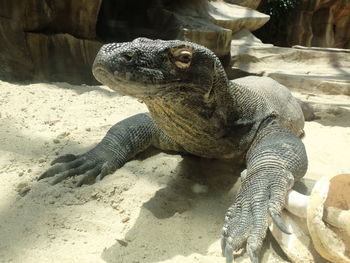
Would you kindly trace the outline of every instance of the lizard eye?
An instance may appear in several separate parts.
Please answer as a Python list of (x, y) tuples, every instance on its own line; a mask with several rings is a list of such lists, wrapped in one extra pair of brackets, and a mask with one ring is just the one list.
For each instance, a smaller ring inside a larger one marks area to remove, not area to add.
[(177, 61), (181, 62), (186, 64), (190, 62), (192, 57), (192, 54), (189, 52), (183, 51), (185, 52), (183, 52), (177, 57)]
[(127, 61), (131, 61), (131, 60), (135, 54), (131, 52), (127, 52), (127, 53), (122, 54), (122, 57)]
[(191, 47), (182, 46), (182, 47), (173, 48), (172, 47), (171, 52), (174, 57), (176, 66), (181, 69), (185, 69), (189, 67), (191, 63), (193, 52), (193, 48)]
[(188, 51), (185, 50), (181, 51), (179, 55), (174, 59), (176, 59), (175, 64), (178, 68), (183, 69), (185, 69), (189, 67), (191, 63), (192, 55), (193, 54)]

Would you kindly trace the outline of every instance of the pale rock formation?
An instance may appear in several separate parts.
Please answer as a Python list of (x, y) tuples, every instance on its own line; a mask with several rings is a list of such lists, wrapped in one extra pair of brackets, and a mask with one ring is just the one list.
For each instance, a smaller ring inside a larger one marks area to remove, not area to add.
[(211, 49), (220, 57), (229, 56), (232, 34), (243, 28), (253, 31), (262, 26), (269, 20), (269, 16), (249, 8), (227, 3), (222, 0), (213, 1), (207, 0), (175, 0), (134, 1), (120, 0), (115, 1), (105, 0), (43, 0), (0, 0), (0, 49), (6, 51), (1, 53), (0, 77), (4, 79), (30, 79), (37, 78), (58, 81), (69, 81), (75, 83), (96, 83), (91, 73), (91, 66), (94, 58), (100, 46), (106, 42), (118, 42), (127, 41), (141, 36), (153, 38), (189, 40), (203, 45)]
[(250, 8), (254, 9), (258, 9), (257, 8), (259, 5), (261, 1), (262, 0), (224, 0), (228, 3), (234, 4)]
[(287, 48), (277, 47), (270, 44), (263, 44), (260, 40), (256, 38), (248, 31), (244, 30), (234, 34), (231, 49), (232, 62), (233, 70), (230, 75), (231, 78), (249, 74), (271, 77), (289, 88), (303, 92), (350, 95), (350, 51), (345, 49), (317, 48), (309, 48), (298, 46), (291, 48)]
[(307, 0), (303, 0), (296, 13), (296, 17), (288, 27), (288, 32), (287, 43), (290, 45), (297, 45), (312, 46), (325, 47), (350, 48), (350, 2), (346, 0), (319, 0), (315, 1)]

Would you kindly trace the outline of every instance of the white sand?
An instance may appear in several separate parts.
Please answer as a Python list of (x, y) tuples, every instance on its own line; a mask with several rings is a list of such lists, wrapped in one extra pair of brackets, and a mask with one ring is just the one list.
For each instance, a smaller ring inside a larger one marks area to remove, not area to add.
[[(46, 84), (16, 85), (0, 81), (0, 262), (61, 262), (111, 262), (143, 263), (152, 262), (225, 262), (220, 250), (219, 240), (224, 214), (230, 204), (237, 186), (229, 190), (238, 179), (239, 168), (227, 163), (209, 162), (195, 158), (184, 158), (179, 155), (172, 155), (152, 150), (143, 154), (97, 184), (74, 189), (74, 177), (54, 186), (49, 185), (47, 179), (37, 182), (36, 178), (49, 167), (50, 161), (58, 155), (66, 153), (82, 153), (98, 142), (104, 135), (110, 126), (118, 121), (136, 113), (145, 111), (146, 107), (132, 98), (121, 96), (104, 88), (87, 86), (74, 86), (64, 83)], [(350, 172), (349, 152), (350, 140), (350, 107), (345, 108), (339, 115), (325, 114), (322, 119), (307, 123), (305, 142), (310, 162), (308, 177), (318, 178), (324, 174)], [(278, 248), (274, 242), (267, 242), (263, 252), (264, 262), (285, 262), (275, 253)], [(350, 104), (350, 98), (338, 96), (312, 96), (309, 100), (330, 103)], [(247, 262), (246, 257), (241, 257), (237, 262)]]

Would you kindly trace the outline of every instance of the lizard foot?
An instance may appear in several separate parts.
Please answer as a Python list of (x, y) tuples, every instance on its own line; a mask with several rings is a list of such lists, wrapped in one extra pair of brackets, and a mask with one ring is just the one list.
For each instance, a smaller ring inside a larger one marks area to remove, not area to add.
[(94, 181), (98, 181), (102, 179), (107, 175), (111, 173), (117, 169), (117, 167), (109, 161), (97, 157), (98, 155), (90, 151), (85, 154), (81, 155), (77, 155), (69, 154), (61, 156), (57, 158), (51, 162), (52, 167), (39, 176), (38, 180), (50, 177), (55, 177), (50, 184), (54, 185), (58, 183), (71, 176), (78, 175), (80, 177), (76, 185), (78, 187), (89, 182)]
[(265, 237), (268, 226), (269, 215), (274, 222), (280, 229), (283, 233), (291, 234), (281, 220), (280, 215), (284, 205), (287, 192), (293, 184), (294, 180), (292, 174), (287, 171), (283, 171), (274, 176), (265, 176), (251, 175), (247, 174), (243, 181), (235, 200), (234, 204), (229, 208), (225, 216), (225, 222), (222, 231), (221, 245), (223, 254), (226, 258), (226, 262), (230, 263), (234, 262), (233, 252), (239, 250), (246, 242), (246, 250), (252, 263), (259, 263), (259, 253)]

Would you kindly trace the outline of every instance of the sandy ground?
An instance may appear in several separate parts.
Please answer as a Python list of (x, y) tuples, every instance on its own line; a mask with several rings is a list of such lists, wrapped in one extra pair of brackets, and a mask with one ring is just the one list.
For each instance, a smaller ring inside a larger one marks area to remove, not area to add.
[[(199, 262), (204, 263), (225, 262), (220, 250), (219, 239), (225, 211), (230, 204), (238, 185), (240, 168), (228, 163), (190, 158), (149, 150), (97, 184), (74, 188), (75, 177), (54, 186), (48, 184), (49, 180), (36, 181), (37, 177), (49, 167), (50, 161), (58, 155), (69, 153), (81, 153), (90, 148), (101, 139), (111, 125), (126, 117), (146, 110), (145, 106), (134, 99), (119, 95), (99, 86), (73, 86), (65, 83), (17, 85), (0, 81), (0, 262), (87, 262), (131, 263), (164, 262)], [(349, 152), (350, 140), (350, 97), (320, 96), (296, 94), (301, 97), (323, 104), (338, 104), (342, 110), (321, 114), (322, 118), (306, 124), (306, 136), (304, 140), (309, 157), (310, 165), (307, 177), (316, 179), (326, 174), (350, 172)], [(285, 262), (285, 258), (274, 241), (269, 238), (263, 250), (264, 262)], [(247, 262), (246, 257), (240, 257), (237, 262)]]

